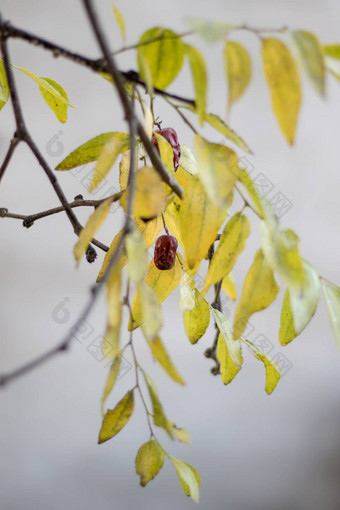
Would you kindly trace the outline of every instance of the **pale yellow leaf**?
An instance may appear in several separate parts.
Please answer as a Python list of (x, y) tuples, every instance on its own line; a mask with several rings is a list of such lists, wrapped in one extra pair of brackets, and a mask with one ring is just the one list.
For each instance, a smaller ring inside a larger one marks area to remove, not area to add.
[(229, 320), (218, 310), (212, 307), (211, 306), (211, 310), (216, 323), (219, 330), (228, 347), (228, 356), (230, 357), (232, 362), (236, 367), (241, 368), (243, 363), (242, 352), (239, 342), (233, 339), (233, 333), (232, 326)]
[(301, 91), (300, 80), (296, 64), (288, 48), (279, 39), (273, 38), (262, 39), (262, 55), (264, 72), (271, 96), (272, 107), (282, 132), (290, 145), (294, 142), (298, 116), (301, 104)]
[(232, 273), (226, 275), (223, 279), (222, 284), (222, 288), (229, 297), (231, 299), (235, 301), (237, 299), (237, 295), (236, 284), (233, 276)]
[(325, 283), (323, 285), (323, 290), (325, 297), (327, 305), (330, 320), (332, 329), (337, 343), (338, 348), (340, 349), (340, 289), (334, 285), (330, 285)]
[(142, 233), (137, 225), (133, 225), (130, 232), (125, 238), (125, 244), (127, 259), (128, 271), (128, 275), (131, 281), (138, 283), (143, 279), (146, 273), (148, 266), (148, 259), (145, 242)]
[(169, 458), (176, 470), (177, 475), (183, 489), (186, 495), (189, 496), (197, 503), (199, 502), (199, 494), (200, 478), (198, 472), (189, 464), (171, 455), (168, 455)]
[(159, 399), (157, 389), (152, 380), (150, 376), (144, 372), (143, 372), (145, 380), (149, 393), (152, 404), (153, 410), (153, 420), (155, 425), (159, 427), (164, 429), (168, 434), (171, 439), (173, 439), (173, 431), (171, 426), (171, 422), (167, 418), (164, 412), (163, 407)]
[(118, 25), (122, 38), (123, 42), (125, 42), (126, 36), (126, 30), (124, 18), (120, 11), (114, 2), (113, 4), (112, 2), (112, 7), (114, 15)]
[(161, 307), (160, 302), (155, 292), (149, 285), (142, 281), (139, 285), (138, 289), (140, 293), (141, 298), (142, 316), (142, 330), (147, 340), (151, 341), (154, 340), (163, 324), (162, 310)]
[(228, 108), (242, 96), (247, 88), (251, 78), (252, 70), (251, 60), (248, 52), (242, 44), (234, 41), (226, 41), (224, 51), (224, 55), (228, 87)]
[(130, 143), (123, 138), (119, 136), (113, 136), (103, 147), (99, 155), (89, 187), (89, 191), (94, 191), (100, 184), (112, 167), (120, 153), (121, 153), (128, 149)]
[(291, 31), (290, 33), (302, 65), (305, 69), (307, 74), (316, 90), (323, 96), (325, 93), (325, 62), (323, 49), (318, 39), (313, 33), (305, 31)]
[(208, 80), (206, 67), (204, 59), (201, 53), (194, 46), (186, 44), (185, 49), (188, 57), (195, 93), (195, 98), (196, 110), (198, 118), (200, 125), (202, 125), (204, 121), (204, 115), (206, 107), (206, 99)]
[(181, 276), (180, 287), (180, 307), (182, 312), (188, 311), (192, 310), (195, 306), (195, 283), (193, 277), (187, 273), (188, 272), (183, 271)]

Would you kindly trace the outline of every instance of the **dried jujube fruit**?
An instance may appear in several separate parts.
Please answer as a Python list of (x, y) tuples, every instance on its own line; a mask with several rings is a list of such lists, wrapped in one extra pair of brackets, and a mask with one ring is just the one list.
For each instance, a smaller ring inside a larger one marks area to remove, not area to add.
[[(174, 171), (176, 171), (178, 167), (181, 154), (180, 144), (176, 132), (173, 128), (169, 127), (167, 128), (161, 129), (154, 132), (162, 136), (169, 142), (173, 150), (173, 155)], [(159, 149), (156, 137), (154, 135), (152, 138), (152, 142), (159, 152)]]
[(171, 235), (167, 234), (161, 236), (157, 239), (155, 244), (154, 259), (155, 266), (160, 270), (168, 270), (174, 267), (176, 258), (176, 253), (178, 245), (177, 239)]

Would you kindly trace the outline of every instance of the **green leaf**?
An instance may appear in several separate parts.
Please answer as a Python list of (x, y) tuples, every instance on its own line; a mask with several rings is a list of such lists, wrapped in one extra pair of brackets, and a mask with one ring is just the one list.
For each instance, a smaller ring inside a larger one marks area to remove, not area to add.
[(274, 278), (273, 273), (269, 265), (265, 259), (262, 250), (258, 250), (255, 255), (253, 263), (249, 270), (245, 279), (240, 300), (239, 301), (235, 313), (233, 329), (233, 338), (236, 339), (240, 337), (245, 328), (249, 318), (254, 313), (262, 310), (273, 302), (278, 292), (279, 288)]
[(78, 166), (83, 165), (98, 160), (101, 151), (108, 141), (113, 138), (120, 139), (126, 143), (128, 149), (129, 139), (129, 135), (125, 133), (115, 132), (108, 132), (94, 137), (78, 147), (73, 151), (61, 162), (57, 165), (56, 170), (69, 170)]
[(240, 369), (242, 366), (243, 360), (242, 355), (242, 351), (240, 347), (240, 343), (236, 340), (236, 342), (233, 338), (232, 326), (229, 320), (218, 310), (212, 307), (211, 306), (211, 310), (216, 323), (219, 330), (228, 347), (228, 355), (234, 365)]
[(85, 226), (81, 231), (79, 235), (79, 238), (73, 250), (77, 265), (79, 265), (81, 259), (89, 245), (93, 237), (96, 232), (100, 227), (106, 218), (109, 213), (112, 202), (112, 198), (108, 198), (101, 203), (95, 210), (89, 218)]
[(190, 45), (185, 46), (186, 53), (188, 57), (195, 93), (195, 97), (196, 109), (200, 125), (204, 124), (203, 123), (206, 106), (207, 82), (207, 74), (205, 62), (203, 57), (199, 51), (194, 46)]
[(263, 253), (274, 274), (279, 276), (290, 289), (295, 288), (299, 289), (303, 286), (305, 277), (302, 260), (300, 256), (298, 247), (299, 243), (299, 237), (290, 229), (283, 229), (275, 228), (267, 222), (262, 221), (260, 227), (260, 234)]
[(243, 95), (249, 84), (251, 78), (252, 70), (251, 60), (248, 52), (242, 44), (232, 41), (226, 41), (225, 45), (224, 54), (228, 87), (228, 109), (230, 110), (232, 104), (238, 100)]
[(244, 250), (246, 239), (248, 238), (250, 231), (250, 226), (248, 218), (241, 213), (236, 213), (229, 221), (224, 228), (217, 246), (217, 248), (211, 260), (202, 290), (202, 295), (204, 296), (210, 287), (224, 278), (231, 271), (237, 260), (240, 253)]
[(207, 194), (211, 201), (220, 207), (226, 206), (229, 202), (232, 191), (237, 178), (237, 165), (238, 159), (236, 154), (229, 148), (223, 145), (211, 143), (206, 140), (199, 135), (195, 135), (195, 155), (198, 162), (198, 174), (206, 190)]
[(218, 116), (214, 114), (206, 113), (204, 116), (204, 120), (210, 124), (214, 128), (232, 142), (238, 147), (248, 153), (253, 153), (245, 141), (233, 130)]
[(229, 32), (229, 31), (235, 26), (227, 22), (211, 20), (206, 19), (202, 18), (187, 18), (185, 21), (188, 26), (192, 30), (208, 42), (211, 43), (215, 43), (226, 38)]
[(340, 44), (330, 44), (328, 45), (324, 45), (323, 48), (325, 55), (337, 60), (340, 60)]
[(332, 328), (337, 344), (337, 345), (340, 350), (340, 288), (335, 286), (324, 283), (323, 286), (323, 290), (327, 305), (329, 316), (330, 321)]
[(42, 96), (45, 100), (47, 104), (53, 111), (60, 122), (66, 123), (67, 119), (67, 110), (69, 105), (68, 96), (63, 87), (53, 80), (48, 78), (40, 78), (49, 84), (58, 94), (64, 98), (67, 102), (66, 104), (63, 102), (40, 84), (39, 86), (39, 90)]
[(171, 422), (167, 418), (164, 412), (163, 407), (159, 399), (157, 389), (154, 383), (151, 378), (147, 373), (143, 372), (145, 380), (149, 393), (153, 408), (153, 420), (155, 425), (159, 427), (164, 429), (168, 434), (171, 439), (173, 439), (173, 431), (171, 426)]
[(124, 18), (120, 11), (114, 2), (113, 4), (112, 2), (112, 7), (115, 18), (121, 34), (123, 42), (125, 42), (126, 38), (126, 30)]
[(169, 85), (176, 77), (182, 68), (184, 56), (184, 46), (182, 40), (176, 33), (171, 30), (158, 27), (155, 27), (145, 32), (140, 39), (137, 51), (137, 58), (139, 73), (144, 80), (144, 71), (143, 60), (147, 63), (151, 73), (152, 83), (155, 88), (166, 89)]
[(104, 414), (104, 409), (105, 403), (113, 388), (117, 379), (119, 373), (121, 362), (121, 355), (119, 354), (113, 359), (108, 376), (104, 389), (101, 401), (101, 407), (103, 416)]
[[(222, 382), (226, 385), (230, 383), (235, 377), (240, 370), (243, 363), (242, 348), (240, 340), (235, 341), (231, 339), (230, 335), (226, 336), (227, 340), (219, 333), (218, 339), (216, 356), (220, 363), (220, 371)], [(237, 358), (238, 362), (237, 364), (232, 360)], [(233, 351), (233, 357), (229, 354)]]
[(144, 488), (148, 482), (155, 478), (159, 472), (162, 468), (164, 463), (165, 455), (164, 451), (162, 447), (158, 442), (154, 440), (150, 440), (142, 445), (139, 449), (136, 456), (135, 463), (135, 467), (137, 475), (140, 475), (140, 485)]
[(271, 95), (272, 108), (282, 131), (289, 144), (293, 144), (301, 102), (301, 91), (300, 80), (296, 64), (288, 48), (279, 40), (275, 38), (268, 38), (262, 40), (262, 56), (264, 73)]
[(254, 344), (248, 340), (240, 339), (243, 341), (249, 346), (251, 351), (255, 358), (263, 362), (266, 371), (266, 375), (265, 392), (269, 395), (273, 392), (277, 385), (279, 381), (282, 374), (279, 365)]
[(110, 439), (116, 435), (123, 429), (130, 419), (133, 413), (134, 409), (134, 395), (133, 391), (129, 391), (118, 403), (113, 410), (107, 410), (102, 423), (101, 429), (99, 433), (98, 444), (105, 442)]
[(325, 65), (323, 49), (317, 37), (312, 33), (304, 31), (292, 31), (291, 34), (293, 42), (295, 46), (302, 65), (316, 90), (323, 96), (325, 93)]
[(10, 95), (6, 74), (3, 61), (0, 58), (0, 110), (4, 107), (8, 100)]
[(187, 496), (191, 496), (193, 500), (197, 503), (199, 502), (199, 494), (200, 478), (198, 472), (189, 464), (173, 456), (168, 454), (170, 460), (175, 467), (178, 478), (184, 491)]
[(100, 184), (113, 166), (118, 156), (129, 148), (129, 138), (126, 138), (126, 135), (121, 133), (115, 133), (105, 144), (102, 148), (99, 154), (98, 160), (96, 165), (94, 171), (89, 187), (89, 191), (93, 192)]
[(181, 385), (186, 385), (183, 379), (174, 365), (160, 337), (156, 336), (152, 341), (146, 339), (149, 347), (155, 359), (162, 367), (167, 374), (176, 382)]
[(209, 325), (210, 321), (210, 310), (209, 305), (196, 288), (195, 291), (195, 305), (192, 310), (188, 310), (183, 312), (183, 319), (185, 331), (188, 338), (191, 343), (194, 344), (203, 336), (207, 329)]

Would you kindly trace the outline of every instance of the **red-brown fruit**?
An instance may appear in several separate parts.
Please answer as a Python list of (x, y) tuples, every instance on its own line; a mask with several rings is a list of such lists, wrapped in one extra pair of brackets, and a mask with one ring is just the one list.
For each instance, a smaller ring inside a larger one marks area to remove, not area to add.
[(169, 234), (160, 236), (157, 240), (155, 244), (154, 259), (155, 266), (160, 270), (168, 270), (174, 267), (176, 258), (176, 253), (178, 245), (177, 239)]
[[(172, 128), (169, 127), (155, 131), (158, 135), (159, 134), (164, 137), (170, 144), (173, 150), (173, 154), (174, 172), (178, 169), (181, 152), (180, 146), (177, 135), (176, 131)], [(152, 138), (152, 142), (159, 152), (159, 149), (156, 137), (154, 135)]]

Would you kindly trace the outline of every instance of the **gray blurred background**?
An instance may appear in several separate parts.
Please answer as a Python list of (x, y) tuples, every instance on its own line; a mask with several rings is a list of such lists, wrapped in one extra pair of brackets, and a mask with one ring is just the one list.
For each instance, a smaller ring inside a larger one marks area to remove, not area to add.
[[(323, 299), (310, 325), (292, 344), (284, 348), (277, 343), (282, 291), (268, 310), (251, 318), (250, 340), (263, 339), (271, 356), (282, 361), (286, 374), (271, 397), (264, 393), (264, 368), (246, 352), (243, 370), (230, 386), (224, 387), (219, 378), (210, 375), (211, 362), (202, 355), (215, 335), (212, 327), (198, 345), (192, 347), (185, 338), (177, 292), (163, 305), (167, 320), (161, 335), (187, 384), (184, 388), (176, 386), (153, 361), (142, 337), (135, 335), (139, 360), (156, 381), (167, 415), (192, 433), (192, 445), (171, 444), (162, 432), (158, 433), (168, 451), (193, 464), (202, 475), (201, 508), (237, 510), (335, 510), (340, 508), (339, 478), (340, 474), (340, 354), (336, 349)], [(133, 418), (117, 438), (98, 447), (97, 436), (101, 421), (99, 402), (107, 371), (96, 350), (105, 322), (105, 307), (102, 299), (70, 351), (0, 391), (0, 507), (7, 510), (30, 509), (157, 509), (190, 508), (195, 504), (183, 494), (172, 466), (167, 463), (155, 481), (142, 490), (134, 471), (134, 456), (140, 444), (148, 439), (147, 423), (139, 401)], [(245, 160), (255, 179), (265, 182), (271, 197), (281, 192), (291, 204), (282, 218), (282, 225), (293, 228), (301, 238), (301, 253), (325, 277), (339, 284), (339, 211), (340, 161), (339, 152), (340, 84), (329, 76), (326, 101), (319, 99), (303, 77), (304, 97), (295, 146), (288, 148), (272, 114), (261, 67), (259, 42), (253, 35), (237, 33), (234, 37), (248, 46), (254, 60), (254, 77), (245, 97), (232, 109), (231, 124), (252, 147), (256, 155)], [(103, 255), (91, 266), (83, 262), (76, 272), (72, 249), (76, 239), (64, 214), (40, 220), (28, 231), (16, 220), (0, 219), (1, 317), (1, 345), (0, 372), (11, 370), (55, 344), (66, 333), (87, 300), (88, 290), (99, 270)], [(16, 40), (9, 45), (13, 62), (41, 76), (51, 77), (63, 85), (73, 106), (67, 125), (61, 125), (41, 99), (35, 83), (20, 72), (15, 72), (29, 129), (52, 167), (79, 144), (102, 132), (125, 129), (120, 106), (108, 83), (87, 70)], [(335, 0), (211, 0), (116, 2), (127, 20), (128, 43), (134, 43), (150, 26), (163, 25), (183, 32), (185, 16), (203, 16), (261, 27), (279, 27), (283, 25), (314, 31), (324, 43), (340, 42), (339, 26), (340, 4)], [(100, 56), (80, 1), (20, 0), (0, 0), (1, 13), (15, 24), (89, 56)], [(25, 146), (18, 149), (0, 187), (0, 206), (27, 215), (59, 204), (46, 178)], [(227, 97), (222, 59), (222, 45), (208, 46), (196, 38), (192, 38), (208, 60), (210, 78), (209, 109), (224, 115)], [(238, 292), (259, 243), (257, 218), (249, 211), (253, 232), (235, 270)], [(89, 167), (78, 172), (57, 174), (70, 201), (78, 193), (90, 196), (85, 188)], [(192, 146), (192, 135), (167, 106), (158, 98), (155, 107), (164, 124), (177, 128), (182, 142)], [(96, 3), (113, 48), (121, 45), (109, 2), (103, 0)], [(1, 111), (0, 136), (1, 159), (5, 153), (15, 125), (9, 104)], [(115, 210), (97, 236), (108, 245), (121, 224), (121, 214)], [(120, 379), (108, 403), (112, 407), (134, 381), (127, 356), (125, 376)], [(170, 89), (184, 95), (192, 95), (192, 84), (186, 68)], [(117, 169), (94, 197), (99, 198), (117, 188)], [(130, 51), (119, 58), (121, 69), (135, 68), (134, 56)], [(225, 299), (224, 312), (232, 315), (235, 305)], [(204, 134), (218, 143), (222, 138), (206, 128)], [(76, 210), (81, 222), (86, 221), (89, 210)], [(234, 211), (242, 204), (236, 200)]]

